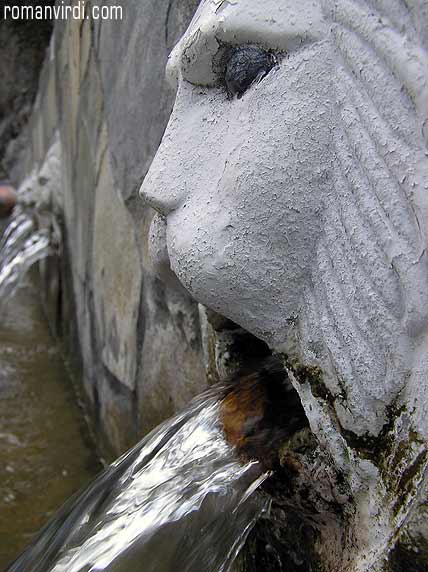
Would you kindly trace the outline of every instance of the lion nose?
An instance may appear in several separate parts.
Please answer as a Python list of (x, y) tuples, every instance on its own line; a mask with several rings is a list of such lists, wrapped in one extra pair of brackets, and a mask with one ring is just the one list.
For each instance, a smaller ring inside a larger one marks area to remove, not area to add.
[(139, 195), (145, 205), (149, 206), (156, 210), (159, 214), (163, 216), (167, 216), (169, 210), (164, 200), (155, 193), (153, 193), (149, 185), (143, 183), (139, 191)]
[(182, 197), (173, 181), (169, 180), (165, 173), (165, 167), (161, 167), (158, 163), (155, 157), (155, 161), (145, 178), (139, 190), (139, 195), (143, 202), (154, 209), (160, 214), (165, 217), (170, 213), (178, 208), (181, 201)]

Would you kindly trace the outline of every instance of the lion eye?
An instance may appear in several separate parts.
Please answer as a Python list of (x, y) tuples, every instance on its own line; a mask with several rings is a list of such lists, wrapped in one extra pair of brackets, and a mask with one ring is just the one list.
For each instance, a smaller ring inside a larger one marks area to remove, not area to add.
[(249, 87), (254, 83), (264, 78), (277, 63), (275, 56), (271, 53), (257, 46), (245, 46), (234, 49), (232, 54), (228, 58), (225, 67), (225, 73), (224, 77), (227, 91), (230, 97), (235, 97), (240, 98)]

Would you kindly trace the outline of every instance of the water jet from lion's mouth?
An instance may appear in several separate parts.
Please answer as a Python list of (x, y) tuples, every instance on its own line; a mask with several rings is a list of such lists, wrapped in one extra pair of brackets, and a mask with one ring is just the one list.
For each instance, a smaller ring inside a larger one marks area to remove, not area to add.
[(277, 427), (275, 402), (288, 396), (286, 376), (277, 359), (270, 358), (251, 374), (235, 377), (230, 383), (215, 386), (196, 398), (186, 410), (160, 426), (105, 471), (85, 490), (66, 504), (26, 550), (9, 568), (7, 572), (86, 572), (90, 570), (104, 570), (116, 572), (143, 567), (144, 572), (170, 572), (177, 570), (189, 572), (228, 572), (254, 524), (268, 510), (269, 500), (254, 492), (270, 474), (270, 470), (275, 464), (272, 451), (284, 436), (284, 428)]

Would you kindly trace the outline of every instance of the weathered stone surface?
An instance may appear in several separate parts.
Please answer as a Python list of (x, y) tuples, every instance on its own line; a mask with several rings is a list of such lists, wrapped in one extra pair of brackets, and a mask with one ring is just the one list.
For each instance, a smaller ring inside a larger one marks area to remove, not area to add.
[(115, 187), (111, 170), (109, 152), (103, 156), (96, 188), (94, 222), (94, 233), (92, 283), (96, 322), (97, 337), (102, 354), (103, 363), (117, 379), (132, 391), (134, 390), (138, 357), (137, 351), (138, 343), (138, 323), (142, 281), (142, 269), (132, 219)]
[(408, 517), (401, 528), (400, 533), (392, 550), (389, 556), (389, 563), (393, 572), (425, 572), (428, 568), (428, 472), (425, 472), (421, 480), (414, 504)]
[(144, 341), (142, 349), (138, 381), (139, 426), (142, 433), (154, 427), (167, 416), (184, 407), (196, 393), (200, 392), (206, 385), (206, 379), (201, 344), (198, 309), (185, 293), (166, 287), (158, 280), (146, 275), (143, 291), (142, 322)]
[[(124, 20), (96, 22), (92, 20), (57, 22), (49, 55), (44, 64), (38, 93), (28, 128), (28, 144), (16, 168), (16, 175), (31, 191), (21, 195), (21, 200), (55, 212), (63, 244), (61, 258), (52, 257), (41, 266), (47, 312), (53, 328), (63, 338), (66, 351), (83, 381), (84, 394), (101, 445), (108, 455), (120, 453), (141, 435), (187, 402), (206, 382), (196, 305), (183, 290), (165, 289), (154, 276), (149, 262), (147, 238), (153, 212), (135, 200), (137, 189), (157, 148), (168, 120), (174, 96), (173, 89), (166, 84), (164, 69), (169, 50), (184, 31), (197, 5), (197, 0), (163, 2), (130, 0), (123, 4)], [(50, 164), (55, 137), (60, 150), (60, 168), (55, 171)], [(40, 225), (52, 224), (45, 216), (40, 216)]]
[(135, 396), (129, 389), (110, 374), (109, 370), (103, 371), (99, 368), (96, 383), (96, 395), (95, 399), (97, 416), (96, 430), (100, 448), (107, 461), (113, 461), (117, 455), (117, 451), (125, 451), (131, 447), (138, 438), (137, 425), (136, 420), (137, 420)]
[[(104, 90), (107, 122), (109, 127), (111, 152), (115, 181), (125, 200), (135, 193), (139, 184), (146, 173), (159, 144), (173, 104), (174, 91), (165, 81), (165, 66), (169, 52), (184, 30), (198, 4), (198, 0), (169, 0), (160, 2), (156, 0), (128, 0), (123, 5), (124, 18), (123, 22), (106, 21), (101, 24), (99, 45), (97, 51)], [(107, 5), (115, 4), (115, 0), (108, 0)]]
[[(17, 21), (3, 18), (3, 6), (15, 4), (4, 0), (1, 7), (2, 13), (0, 20), (0, 75), (1, 79), (0, 86), (0, 179), (5, 177), (12, 178), (14, 166), (17, 160), (17, 154), (25, 143), (25, 137), (20, 140), (19, 136), (31, 113), (31, 106), (37, 92), (38, 78), (48, 44), (52, 29), (52, 23), (48, 21)], [(55, 0), (46, 0), (46, 3), (53, 3)], [(6, 150), (11, 145), (10, 152)]]

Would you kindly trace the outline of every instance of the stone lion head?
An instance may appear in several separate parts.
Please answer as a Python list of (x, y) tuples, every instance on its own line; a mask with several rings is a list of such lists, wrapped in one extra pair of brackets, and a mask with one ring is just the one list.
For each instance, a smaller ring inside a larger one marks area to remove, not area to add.
[[(160, 269), (171, 269), (195, 299), (229, 318), (292, 359), (289, 363), (315, 365), (322, 372), (318, 388), (289, 369), (314, 432), (327, 445), (338, 467), (349, 474), (355, 490), (369, 490), (365, 506), (375, 506), (388, 487), (374, 456), (361, 461), (358, 450), (363, 441), (377, 443), (395, 484), (426, 446), (428, 401), (424, 394), (428, 381), (428, 265), (427, 250), (428, 206), (428, 60), (427, 7), (421, 2), (404, 3), (397, 0), (267, 0), (203, 1), (186, 33), (170, 56), (167, 73), (177, 86), (176, 103), (161, 145), (140, 193), (159, 213), (153, 224), (153, 249)], [(393, 467), (394, 446), (378, 441), (392, 433), (396, 443), (409, 442), (410, 432), (418, 435), (418, 445), (408, 447), (401, 468)], [(388, 508), (379, 519), (381, 529), (393, 530), (401, 517), (392, 519)], [(375, 518), (368, 508), (365, 517)]]

